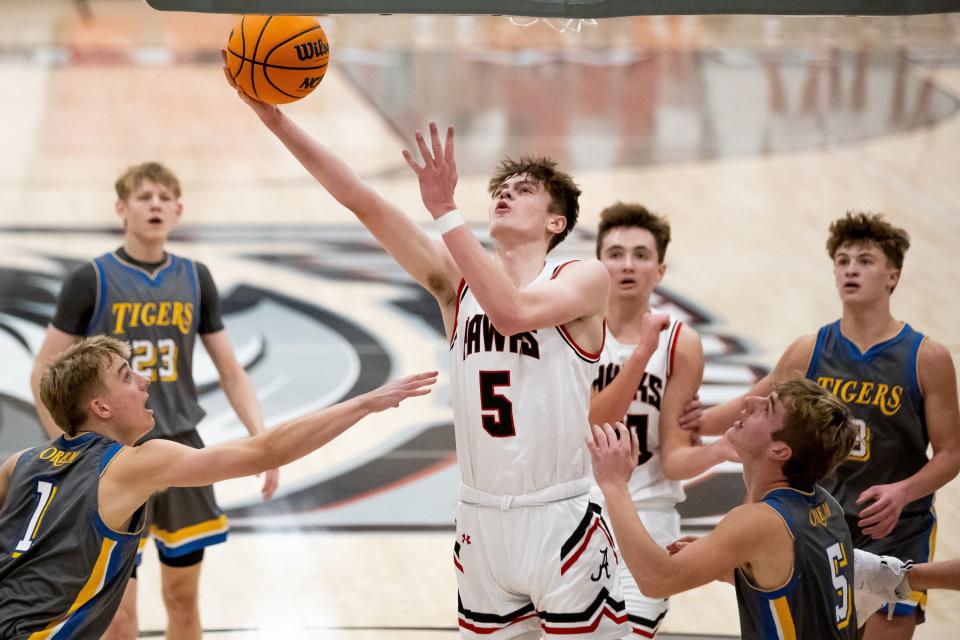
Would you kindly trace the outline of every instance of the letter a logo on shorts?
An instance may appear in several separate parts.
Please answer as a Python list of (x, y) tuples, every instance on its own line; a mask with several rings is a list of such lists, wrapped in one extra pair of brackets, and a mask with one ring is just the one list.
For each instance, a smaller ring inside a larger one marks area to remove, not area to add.
[(602, 579), (604, 572), (607, 579), (611, 577), (609, 570), (608, 553), (608, 548), (603, 548), (601, 551), (602, 556), (600, 564), (596, 575), (591, 575), (591, 581), (598, 582)]

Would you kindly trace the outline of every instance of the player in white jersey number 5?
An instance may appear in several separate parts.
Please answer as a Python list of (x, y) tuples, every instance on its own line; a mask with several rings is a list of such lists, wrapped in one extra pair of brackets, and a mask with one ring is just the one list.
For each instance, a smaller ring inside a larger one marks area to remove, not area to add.
[(329, 193), (358, 217), (398, 263), (437, 300), (451, 344), (451, 371), (457, 450), (462, 482), (453, 560), (459, 585), (459, 624), (463, 637), (532, 638), (540, 635), (570, 638), (620, 638), (628, 632), (618, 577), (619, 558), (599, 506), (589, 501), (591, 467), (583, 439), (589, 434), (588, 409), (590, 383), (603, 340), (603, 315), (609, 284), (607, 272), (595, 259), (555, 266), (547, 264), (547, 252), (567, 235), (577, 219), (579, 188), (548, 159), (521, 158), (519, 162), (505, 161), (490, 182), (490, 235), (497, 247), (492, 260), (455, 210), (454, 191), (457, 180), (451, 128), (443, 144), (435, 124), (430, 124), (430, 147), (417, 132), (423, 167), (404, 154), (420, 181), (421, 194), (442, 235), (442, 242), (428, 236), (414, 220), (362, 182), (343, 161), (297, 126), (277, 108), (241, 95), (245, 102)]

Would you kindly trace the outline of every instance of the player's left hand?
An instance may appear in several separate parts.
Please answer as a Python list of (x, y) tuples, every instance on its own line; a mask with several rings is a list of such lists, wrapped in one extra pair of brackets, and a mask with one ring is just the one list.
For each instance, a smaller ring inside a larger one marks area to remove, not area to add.
[(267, 470), (264, 474), (264, 482), (261, 492), (262, 500), (268, 501), (272, 498), (278, 487), (279, 479), (279, 468)]
[(859, 505), (872, 500), (872, 504), (860, 511), (858, 525), (864, 533), (874, 539), (880, 539), (890, 534), (897, 523), (902, 510), (909, 500), (905, 489), (901, 482), (892, 484), (876, 485), (869, 488), (861, 493), (856, 502)]
[(678, 421), (681, 428), (689, 431), (698, 432), (704, 426), (704, 410), (697, 394), (682, 407), (681, 415)]
[(618, 422), (613, 426), (605, 423), (602, 427), (598, 425), (592, 426), (593, 438), (587, 438), (587, 446), (592, 459), (594, 475), (601, 490), (612, 487), (626, 486), (639, 459), (640, 447), (636, 430), (627, 429), (623, 423)]
[(408, 150), (403, 149), (403, 157), (418, 177), (422, 199), (425, 206), (435, 219), (456, 208), (454, 193), (458, 178), (454, 153), (454, 129), (451, 125), (447, 130), (445, 143), (441, 144), (437, 123), (431, 122), (429, 126), (431, 144), (428, 148), (421, 131), (416, 131), (416, 141), (424, 162), (423, 166), (416, 162)]

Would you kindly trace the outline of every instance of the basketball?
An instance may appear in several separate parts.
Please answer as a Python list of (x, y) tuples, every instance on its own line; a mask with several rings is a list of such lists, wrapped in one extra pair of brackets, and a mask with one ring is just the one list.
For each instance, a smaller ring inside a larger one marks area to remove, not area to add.
[(277, 104), (289, 103), (301, 99), (313, 91), (325, 75), (329, 56), (329, 47), (325, 31), (314, 17), (244, 15), (239, 18), (229, 36), (227, 50), (228, 67), (237, 84), (249, 95), (266, 103)]

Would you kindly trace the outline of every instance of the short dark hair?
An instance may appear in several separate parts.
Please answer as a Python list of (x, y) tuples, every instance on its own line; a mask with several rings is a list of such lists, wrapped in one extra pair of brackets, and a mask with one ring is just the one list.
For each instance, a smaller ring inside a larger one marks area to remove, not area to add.
[(570, 175), (557, 169), (557, 163), (547, 157), (523, 155), (516, 161), (505, 157), (499, 164), (488, 184), (488, 193), (493, 194), (509, 177), (526, 174), (546, 189), (551, 199), (548, 212), (564, 215), (566, 221), (565, 229), (551, 238), (548, 248), (548, 252), (562, 242), (574, 227), (578, 219), (580, 189)]
[(852, 415), (846, 405), (817, 383), (805, 378), (795, 378), (775, 385), (774, 389), (784, 407), (783, 427), (772, 435), (772, 439), (788, 443), (793, 455), (783, 464), (783, 472), (791, 486), (807, 490), (835, 470), (848, 456), (857, 438), (858, 430), (854, 424)]
[(903, 229), (896, 227), (885, 220), (881, 214), (867, 212), (849, 211), (845, 216), (832, 222), (829, 228), (829, 235), (826, 245), (829, 257), (833, 260), (838, 250), (846, 244), (857, 244), (874, 243), (881, 249), (888, 259), (898, 270), (902, 268), (904, 257), (910, 246), (909, 234)]
[(666, 217), (652, 212), (641, 204), (617, 202), (600, 212), (596, 244), (596, 254), (599, 259), (603, 241), (608, 232), (615, 228), (624, 227), (635, 227), (649, 230), (656, 242), (659, 264), (664, 261), (666, 251), (671, 239), (671, 229)]

